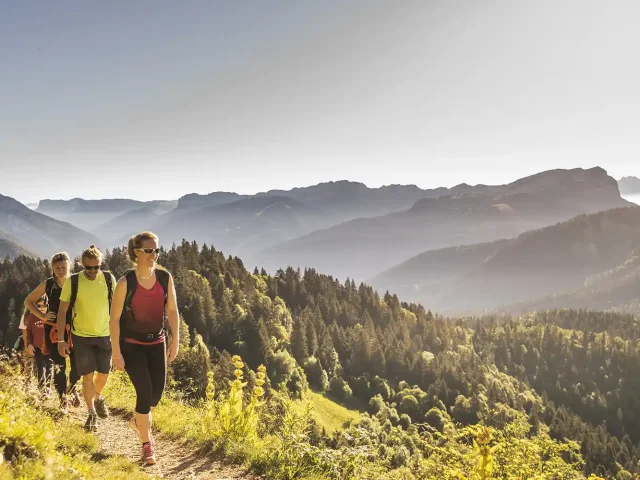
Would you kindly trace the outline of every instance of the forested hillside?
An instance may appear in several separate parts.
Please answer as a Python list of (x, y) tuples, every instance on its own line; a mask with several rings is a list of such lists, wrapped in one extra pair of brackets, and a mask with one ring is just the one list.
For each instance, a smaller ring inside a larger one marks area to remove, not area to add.
[[(392, 294), (381, 295), (365, 284), (341, 282), (312, 270), (298, 271), (290, 268), (271, 275), (257, 269), (249, 272), (241, 260), (208, 247), (186, 242), (161, 253), (160, 262), (175, 275), (180, 309), (194, 349), (185, 348), (173, 368), (175, 387), (188, 402), (206, 397), (206, 375), (212, 359), (217, 380), (235, 370), (230, 355), (240, 355), (251, 371), (247, 372), (250, 385), (254, 385), (258, 365), (265, 364), (268, 377), (265, 387), (268, 393), (284, 387), (295, 397), (301, 397), (308, 387), (328, 394), (334, 401), (359, 403), (368, 413), (346, 430), (329, 435), (312, 428), (302, 437), (314, 459), (345, 448), (364, 447), (363, 468), (379, 468), (378, 478), (474, 478), (578, 478), (591, 473), (625, 479), (638, 471), (637, 460), (640, 456), (640, 384), (640, 326), (632, 315), (562, 310), (519, 318), (507, 317), (447, 319), (434, 314), (421, 305), (405, 303)], [(47, 275), (48, 263), (26, 257), (0, 263), (0, 333), (5, 344), (15, 341), (21, 305), (26, 293)], [(119, 277), (130, 266), (125, 251), (116, 249), (107, 256), (108, 267)], [(475, 466), (484, 446), (494, 446), (490, 476), (479, 476)], [(313, 460), (303, 456), (298, 460), (304, 468)], [(255, 468), (269, 469), (256, 460)]]

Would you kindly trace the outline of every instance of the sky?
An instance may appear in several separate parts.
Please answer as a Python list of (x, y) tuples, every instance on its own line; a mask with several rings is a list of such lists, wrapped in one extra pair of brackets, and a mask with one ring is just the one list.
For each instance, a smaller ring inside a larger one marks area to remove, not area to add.
[(636, 59), (640, 39), (640, 2), (576, 0), (430, 1), (331, 0), (315, 1), (115, 0), (107, 1), (0, 1), (0, 193), (27, 203), (46, 198), (100, 198), (169, 199), (193, 192), (231, 191), (253, 193), (346, 179), (376, 187), (391, 184), (414, 184), (424, 188), (470, 183), (501, 184), (547, 169), (602, 166), (613, 176), (640, 175), (640, 63)]

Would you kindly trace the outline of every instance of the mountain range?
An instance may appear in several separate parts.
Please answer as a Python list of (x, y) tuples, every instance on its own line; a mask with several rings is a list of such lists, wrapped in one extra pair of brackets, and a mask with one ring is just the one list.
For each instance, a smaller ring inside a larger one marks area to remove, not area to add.
[(281, 265), (312, 266), (341, 278), (348, 276), (364, 280), (413, 256), (428, 250), (515, 237), (524, 232), (566, 220), (577, 215), (632, 205), (621, 198), (616, 181), (601, 168), (546, 171), (503, 186), (479, 186), (473, 192), (420, 199), (408, 210), (366, 219), (357, 219), (311, 233), (264, 250), (249, 259), (254, 263), (262, 264), (272, 269)]
[[(63, 248), (76, 255), (91, 242), (103, 247), (123, 246), (132, 233), (148, 229), (158, 233), (165, 246), (185, 240), (205, 243), (228, 254), (242, 256), (246, 263), (273, 271), (288, 266), (311, 267), (339, 278), (367, 279), (380, 290), (387, 290), (440, 311), (466, 311), (476, 309), (534, 309), (567, 301), (577, 305), (586, 298), (585, 289), (625, 288), (635, 277), (636, 222), (640, 225), (639, 209), (621, 197), (620, 191), (633, 192), (634, 177), (624, 177), (619, 184), (601, 168), (558, 170), (542, 172), (505, 185), (458, 185), (451, 188), (421, 189), (411, 184), (370, 188), (359, 182), (339, 181), (288, 190), (272, 190), (250, 195), (217, 191), (206, 195), (188, 194), (176, 200), (139, 201), (126, 199), (82, 200), (41, 200), (35, 211), (8, 197), (0, 197), (0, 256), (47, 255)], [(618, 304), (630, 304), (622, 297)]]

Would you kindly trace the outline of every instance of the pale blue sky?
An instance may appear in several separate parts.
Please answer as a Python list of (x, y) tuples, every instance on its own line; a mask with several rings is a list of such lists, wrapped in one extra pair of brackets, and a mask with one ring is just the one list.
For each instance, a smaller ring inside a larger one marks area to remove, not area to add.
[(1, 193), (29, 203), (42, 198), (176, 198), (188, 192), (234, 191), (248, 193), (342, 179), (357, 180), (374, 187), (391, 183), (416, 184), (424, 188), (469, 183), (503, 183), (545, 169), (602, 166), (614, 176), (640, 175), (640, 67), (636, 60), (640, 34), (640, 2), (631, 1), (379, 1), (190, 1), (146, 0), (98, 2), (58, 1), (0, 2), (0, 127)]

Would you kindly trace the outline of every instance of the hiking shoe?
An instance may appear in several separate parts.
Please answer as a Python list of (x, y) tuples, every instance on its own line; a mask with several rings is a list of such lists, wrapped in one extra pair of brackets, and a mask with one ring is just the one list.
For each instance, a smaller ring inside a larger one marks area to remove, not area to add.
[(154, 450), (154, 446), (149, 442), (142, 444), (142, 460), (145, 464), (150, 465), (154, 465), (156, 462), (156, 458)]
[(109, 415), (109, 410), (106, 404), (105, 399), (105, 398), (101, 396), (97, 398), (96, 398), (94, 402), (95, 408), (97, 415), (101, 418), (107, 418)]
[(96, 414), (94, 413), (89, 413), (88, 417), (84, 425), (84, 428), (88, 431), (93, 432), (97, 431), (98, 422), (98, 418)]
[(81, 400), (79, 395), (78, 392), (72, 392), (74, 393), (70, 394), (71, 404), (75, 407), (79, 407), (81, 404)]

